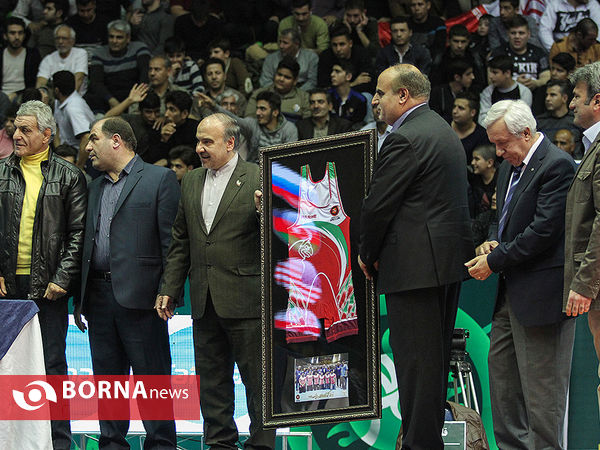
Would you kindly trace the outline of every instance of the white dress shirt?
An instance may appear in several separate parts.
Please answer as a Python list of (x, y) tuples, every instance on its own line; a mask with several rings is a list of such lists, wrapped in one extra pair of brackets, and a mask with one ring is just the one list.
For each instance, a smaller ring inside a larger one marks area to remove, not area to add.
[(210, 232), (216, 213), (225, 189), (238, 162), (238, 155), (236, 152), (232, 159), (218, 170), (208, 169), (204, 185), (202, 196), (202, 213), (207, 231)]

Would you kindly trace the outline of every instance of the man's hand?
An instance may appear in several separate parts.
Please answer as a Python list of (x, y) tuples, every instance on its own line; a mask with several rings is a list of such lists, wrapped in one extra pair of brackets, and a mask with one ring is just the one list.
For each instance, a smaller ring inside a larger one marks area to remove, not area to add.
[(56, 284), (51, 282), (49, 282), (43, 297), (49, 300), (55, 300), (62, 297), (66, 294), (66, 290), (62, 288)]
[(492, 252), (499, 244), (497, 241), (486, 241), (476, 248), (476, 255), (486, 255)]
[(165, 321), (173, 317), (175, 307), (174, 300), (172, 297), (165, 295), (158, 295), (155, 302), (155, 307), (154, 307), (157, 311), (159, 317)]
[(82, 317), (82, 313), (81, 311), (82, 307), (81, 302), (79, 302), (74, 305), (74, 320), (76, 325), (81, 332), (85, 332), (87, 328), (85, 323), (83, 322)]
[(197, 102), (199, 108), (206, 107), (212, 110), (216, 109), (215, 108), (215, 103), (213, 99), (209, 96), (204, 93), (200, 92), (195, 92), (194, 96), (195, 95)]
[(470, 275), (474, 278), (480, 280), (485, 280), (491, 275), (492, 271), (489, 266), (487, 260), (487, 254), (477, 256), (471, 260), (465, 263), (465, 265), (468, 269)]
[(161, 129), (161, 142), (167, 142), (175, 132), (176, 130), (176, 126), (174, 123), (170, 122), (164, 125)]
[(132, 26), (139, 26), (141, 23), (144, 17), (144, 11), (140, 9), (137, 9), (132, 13), (130, 18), (129, 21)]
[(361, 72), (350, 85), (354, 86), (371, 82), (371, 77), (368, 73), (364, 72)]
[(7, 291), (4, 277), (0, 277), (0, 297), (4, 297), (7, 295)]
[(261, 211), (261, 206), (262, 192), (259, 190), (255, 190), (254, 193), (254, 199), (256, 210), (259, 214)]
[(128, 98), (132, 103), (138, 103), (144, 100), (148, 94), (149, 88), (148, 84), (142, 83), (134, 84), (129, 93)]
[(592, 299), (584, 296), (570, 289), (569, 296), (567, 301), (566, 310), (566, 315), (575, 317), (589, 311)]
[(157, 118), (152, 126), (153, 130), (158, 130), (162, 129), (162, 128), (165, 123), (166, 119), (163, 115), (162, 117)]
[[(371, 274), (359, 255), (358, 258), (359, 267), (360, 267), (365, 276), (368, 280), (372, 280), (373, 278), (373, 274)], [(378, 267), (379, 265), (377, 260), (373, 265), (374, 269), (378, 272)]]

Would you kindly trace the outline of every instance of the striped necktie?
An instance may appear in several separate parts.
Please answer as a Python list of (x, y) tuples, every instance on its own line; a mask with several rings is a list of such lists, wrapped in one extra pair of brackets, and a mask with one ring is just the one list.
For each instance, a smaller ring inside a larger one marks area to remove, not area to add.
[(506, 222), (509, 206), (513, 195), (520, 178), (521, 173), (524, 166), (523, 164), (517, 167), (513, 167), (512, 175), (510, 181), (506, 198), (502, 209), (501, 214), (498, 225), (498, 240), (501, 241), (502, 239), (502, 235)]

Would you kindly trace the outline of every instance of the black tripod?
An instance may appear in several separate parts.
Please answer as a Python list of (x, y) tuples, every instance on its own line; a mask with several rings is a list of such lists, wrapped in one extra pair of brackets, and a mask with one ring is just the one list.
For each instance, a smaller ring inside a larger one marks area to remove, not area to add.
[(453, 335), (450, 359), (450, 371), (452, 372), (454, 391), (454, 398), (457, 403), (459, 400), (459, 385), (463, 404), (467, 407), (473, 409), (479, 414), (480, 412), (470, 364), (466, 359), (468, 353), (466, 350), (466, 340), (469, 336), (469, 331), (465, 329), (455, 329)]

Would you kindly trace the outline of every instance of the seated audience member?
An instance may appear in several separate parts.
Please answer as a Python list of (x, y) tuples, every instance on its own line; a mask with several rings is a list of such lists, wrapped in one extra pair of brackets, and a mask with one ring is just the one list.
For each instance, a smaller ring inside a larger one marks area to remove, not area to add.
[(432, 88), (429, 103), (430, 108), (443, 117), (446, 121), (451, 122), (454, 105), (454, 100), (459, 93), (469, 91), (472, 85), (474, 79), (473, 68), (467, 59), (456, 59), (449, 62), (448, 66), (443, 69), (446, 75), (448, 82), (445, 84), (439, 85)]
[(323, 19), (317, 16), (312, 14), (311, 0), (292, 0), (292, 15), (284, 18), (280, 21), (278, 29), (278, 36), (284, 29), (298, 29), (301, 35), (302, 47), (313, 50), (318, 54), (322, 52), (328, 48), (330, 39), (327, 25)]
[(472, 233), (474, 245), (477, 247), (488, 239), (490, 228), (493, 224), (497, 222), (496, 195), (496, 190), (492, 195), (489, 209), (483, 211), (476, 215), (472, 222)]
[(449, 29), (449, 45), (442, 53), (438, 53), (433, 60), (432, 65), (430, 79), (432, 87), (445, 83), (446, 79), (445, 77), (447, 69), (453, 61), (460, 59), (465, 60), (471, 65), (474, 76), (473, 88), (478, 92), (485, 86), (486, 82), (483, 62), (477, 54), (471, 52), (469, 45), (470, 34), (464, 25), (455, 25)]
[(3, 93), (7, 95), (11, 101), (15, 100), (18, 94), (26, 88), (31, 88), (35, 86), (36, 76), (40, 62), (40, 56), (38, 50), (34, 48), (26, 48), (24, 45), (26, 34), (25, 23), (21, 18), (15, 17), (9, 17), (5, 22), (3, 37), (6, 43), (6, 48), (0, 52), (0, 85)]
[(279, 49), (266, 57), (263, 63), (259, 81), (260, 87), (265, 87), (273, 82), (274, 76), (280, 61), (286, 56), (294, 58), (298, 63), (300, 68), (297, 81), (297, 86), (304, 91), (309, 91), (317, 86), (317, 71), (319, 59), (315, 52), (301, 47), (301, 40), (299, 30), (289, 28), (281, 31), (278, 42)]
[(256, 117), (251, 117), (237, 118), (234, 114), (216, 105), (212, 99), (205, 94), (199, 94), (198, 97), (202, 107), (212, 111), (216, 110), (226, 114), (237, 119), (242, 131), (242, 141), (246, 139), (247, 152), (240, 152), (240, 154), (246, 161), (253, 162), (257, 162), (259, 153), (258, 152), (259, 148), (283, 143), (294, 142), (298, 140), (298, 134), (296, 126), (292, 123), (286, 120), (284, 116), (280, 112), (281, 104), (281, 100), (279, 96), (276, 92), (264, 91), (257, 95)]
[(443, 52), (446, 42), (446, 29), (444, 21), (441, 18), (430, 13), (431, 7), (431, 0), (410, 0), (410, 12), (411, 28), (413, 32), (412, 43), (424, 45), (429, 51), (433, 59), (439, 53)]
[[(216, 97), (224, 92), (226, 88), (226, 69), (224, 61), (217, 58), (209, 58), (204, 65), (204, 81), (206, 89), (206, 93), (215, 101)], [(233, 89), (239, 96), (240, 106), (240, 111), (245, 111), (247, 102), (245, 96), (240, 92), (232, 88), (227, 89)], [(195, 110), (193, 115), (196, 115)]]
[[(171, 62), (169, 58), (165, 56), (155, 56), (150, 60), (148, 68), (149, 86), (150, 90), (159, 96), (161, 103), (161, 108), (160, 112), (163, 116), (166, 109), (165, 100), (166, 96), (169, 92), (182, 90), (182, 89), (170, 81), (172, 72), (171, 67)], [(137, 102), (134, 102), (130, 107), (129, 112), (134, 113), (138, 110)]]
[(532, 102), (532, 93), (527, 87), (513, 79), (513, 59), (505, 55), (500, 55), (491, 59), (488, 64), (488, 77), (491, 84), (482, 91), (480, 98), (480, 107), (478, 123), (482, 124), (484, 119), (492, 104), (502, 100), (512, 100), (521, 99), (531, 106)]
[(488, 14), (484, 14), (479, 18), (478, 25), (476, 32), (471, 34), (470, 39), (470, 48), (472, 53), (478, 55), (482, 61), (486, 61), (492, 48), (489, 41), (489, 31), (490, 23), (493, 17)]
[(174, 147), (180, 145), (188, 145), (196, 141), (196, 129), (199, 122), (189, 117), (192, 106), (192, 99), (190, 95), (183, 91), (171, 91), (166, 95), (165, 100), (166, 107), (165, 116), (165, 122), (161, 129), (161, 158), (153, 164), (167, 166), (167, 159), (169, 150)]
[(530, 34), (528, 22), (521, 16), (516, 16), (508, 26), (509, 30), (509, 42), (505, 45), (492, 50), (491, 57), (502, 55), (507, 55), (513, 58), (514, 70), (517, 76), (516, 80), (526, 86), (531, 90), (543, 85), (550, 79), (548, 56), (547, 52), (542, 48), (529, 43)]
[(565, 0), (561, 1), (545, 1), (545, 8), (539, 23), (539, 37), (543, 48), (548, 52), (551, 48), (552, 44), (567, 36), (570, 31), (584, 18), (589, 18), (597, 24), (600, 23), (600, 6), (597, 2), (586, 0)]
[(129, 22), (132, 28), (132, 35), (133, 39), (144, 43), (153, 55), (158, 55), (164, 53), (164, 44), (165, 40), (173, 35), (174, 31), (174, 17), (166, 11), (166, 6), (161, 3), (161, 0), (144, 0), (140, 3), (142, 8), (135, 11), (129, 16)]
[(373, 121), (369, 122), (362, 127), (361, 130), (366, 130), (375, 129), (377, 132), (378, 141), (377, 139), (377, 151), (380, 151), (384, 141), (387, 136), (390, 132), (390, 128), (385, 121), (382, 120), (380, 116), (380, 106), (375, 104), (372, 108)]
[(90, 108), (83, 98), (75, 89), (75, 76), (70, 72), (65, 70), (53, 73), (54, 99), (54, 116), (58, 129), (58, 134), (60, 138), (60, 143), (79, 148), (82, 161), (82, 168), (87, 158), (87, 153), (85, 149), (87, 142), (87, 136), (91, 128), (90, 124), (94, 121), (94, 115)]
[(574, 157), (574, 153), (576, 146), (575, 137), (571, 130), (567, 129), (560, 129), (554, 134), (554, 138), (553, 143), (559, 148)]
[[(550, 63), (550, 80), (558, 81), (563, 80), (568, 80), (569, 75), (574, 71), (576, 62), (574, 58), (568, 53), (562, 52), (564, 53), (559, 53), (552, 57)], [(543, 113), (545, 109), (546, 89), (547, 83), (534, 91), (533, 96), (532, 110), (535, 116)], [(571, 95), (569, 95), (569, 100), (570, 102)]]
[[(140, 94), (139, 86), (135, 85), (129, 97), (136, 97), (136, 100), (139, 104), (139, 113), (135, 114), (122, 114), (122, 118), (128, 122), (132, 128), (136, 137), (137, 143), (137, 147), (136, 151), (145, 162), (152, 164), (166, 157), (167, 154), (163, 151), (160, 141), (160, 133), (158, 120), (160, 116), (160, 107), (161, 103), (158, 95), (153, 92), (148, 92), (147, 86), (144, 94)], [(109, 113), (105, 116), (108, 117)]]
[(310, 116), (309, 97), (308, 93), (296, 87), (299, 70), (299, 64), (293, 59), (289, 57), (284, 57), (278, 65), (272, 84), (264, 88), (257, 89), (252, 95), (245, 110), (245, 117), (254, 116), (257, 105), (257, 99), (259, 94), (266, 91), (275, 92), (279, 95), (281, 103), (279, 111), (284, 115), (287, 120), (293, 122)]
[(215, 100), (217, 104), (226, 110), (237, 116), (243, 116), (244, 111), (240, 111), (240, 96), (238, 92), (233, 89), (225, 89), (222, 93), (217, 96)]
[(107, 25), (111, 21), (106, 17), (96, 13), (96, 0), (76, 0), (77, 14), (72, 16), (67, 19), (66, 23), (76, 31), (76, 45), (79, 47), (87, 47), (94, 48), (108, 43)]
[(350, 31), (352, 40), (356, 45), (360, 45), (366, 49), (371, 59), (375, 58), (376, 54), (379, 49), (379, 37), (378, 22), (375, 18), (367, 16), (367, 11), (364, 0), (347, 0), (344, 7), (344, 12), (342, 22)]
[(185, 44), (186, 52), (200, 67), (209, 56), (208, 49), (208, 44), (215, 39), (221, 36), (222, 21), (210, 13), (209, 1), (203, 0), (194, 0), (191, 4), (191, 13), (179, 16), (175, 19), (174, 32), (174, 36), (182, 40)]
[[(499, 5), (499, 17), (492, 17), (490, 21), (488, 38), (492, 49), (506, 45), (509, 39), (509, 26), (512, 20), (519, 15), (520, 5), (519, 0), (500, 0)], [(537, 23), (534, 15), (523, 16), (527, 22), (531, 33), (530, 43), (539, 47), (542, 47), (539, 40)]]
[(203, 80), (201, 71), (196, 62), (186, 56), (184, 41), (176, 37), (169, 37), (164, 44), (165, 53), (171, 61), (172, 79), (174, 84), (192, 94), (196, 92), (204, 92)]
[(209, 45), (209, 57), (221, 59), (225, 63), (226, 81), (226, 86), (233, 88), (247, 95), (253, 92), (253, 87), (251, 79), (247, 69), (243, 61), (236, 57), (231, 57), (231, 49), (230, 40), (223, 38), (212, 41)]
[(58, 49), (55, 43), (55, 29), (58, 25), (63, 24), (69, 13), (69, 2), (65, 0), (44, 1), (43, 19), (42, 26), (37, 31), (32, 31), (31, 38), (29, 39), (28, 46), (33, 48), (37, 48), (40, 53), (41, 59)]
[(375, 78), (372, 74), (373, 71), (371, 61), (367, 51), (362, 46), (354, 46), (350, 33), (345, 26), (338, 26), (330, 32), (331, 39), (329, 48), (322, 52), (319, 58), (317, 83), (319, 87), (326, 87), (330, 86), (330, 76), (333, 66), (341, 61), (350, 62), (353, 68), (351, 87), (358, 92), (374, 92), (374, 82)]
[(552, 141), (554, 141), (556, 132), (561, 129), (569, 129), (574, 136), (576, 145), (574, 158), (580, 159), (583, 156), (581, 142), (581, 138), (582, 130), (573, 123), (574, 119), (574, 115), (573, 111), (569, 109), (570, 97), (572, 90), (571, 83), (567, 80), (552, 80), (548, 82), (546, 90), (545, 111), (536, 117), (538, 131), (542, 132)]
[(463, 92), (458, 94), (454, 100), (453, 105), (451, 127), (460, 139), (465, 150), (466, 160), (469, 165), (473, 157), (473, 150), (482, 145), (489, 145), (489, 141), (485, 129), (476, 122), (479, 106), (479, 100), (476, 94)]
[(63, 24), (58, 26), (54, 30), (54, 36), (56, 43), (56, 50), (42, 59), (37, 74), (36, 87), (46, 86), (54, 73), (63, 70), (67, 70), (75, 75), (76, 89), (81, 95), (85, 95), (87, 91), (88, 82), (87, 78), (88, 74), (88, 55), (86, 51), (80, 48), (74, 47), (76, 38), (75, 32), (69, 25)]
[(298, 137), (300, 140), (327, 136), (346, 132), (351, 130), (352, 124), (350, 121), (340, 118), (331, 113), (333, 106), (331, 96), (325, 89), (317, 88), (309, 92), (309, 100), (311, 116), (295, 123), (298, 130)]
[[(80, 156), (79, 150), (75, 147), (71, 146), (67, 144), (61, 144), (54, 149), (54, 153), (61, 158), (69, 162), (74, 165), (77, 165), (78, 160)], [(88, 173), (84, 172), (83, 173), (86, 179), (88, 186), (90, 182), (94, 180), (92, 178)]]
[(333, 110), (338, 116), (352, 122), (354, 126), (360, 128), (363, 124), (367, 110), (367, 100), (363, 95), (351, 88), (351, 84), (353, 69), (350, 61), (342, 61), (333, 65), (330, 77), (332, 86), (329, 91), (332, 98)]
[(183, 176), (187, 173), (200, 166), (199, 158), (194, 149), (194, 148), (187, 145), (181, 145), (172, 148), (169, 152), (169, 167), (175, 172), (178, 182), (181, 183)]
[(578, 22), (576, 26), (570, 31), (568, 35), (557, 42), (553, 43), (550, 52), (550, 59), (562, 52), (570, 54), (575, 60), (576, 64), (576, 68), (582, 67), (593, 62), (600, 60), (600, 44), (597, 40), (598, 36), (598, 26), (591, 18), (584, 18)]
[(16, 130), (14, 122), (16, 117), (17, 107), (16, 105), (10, 105), (5, 112), (5, 119), (3, 128), (0, 131), (0, 159), (6, 158), (11, 155), (14, 149), (13, 135)]
[(473, 172), (469, 174), (469, 182), (471, 186), (473, 198), (475, 199), (475, 216), (489, 209), (492, 202), (492, 197), (495, 193), (497, 181), (496, 158), (496, 154), (495, 147), (488, 142), (487, 144), (478, 146), (472, 151), (472, 158), (470, 162)]
[(388, 67), (398, 64), (411, 64), (415, 66), (425, 75), (429, 75), (432, 61), (429, 51), (424, 45), (411, 43), (412, 34), (411, 23), (408, 17), (404, 16), (399, 16), (391, 19), (390, 23), (390, 27), (392, 42), (386, 46), (378, 50), (375, 63), (377, 72), (380, 73)]
[(130, 42), (131, 30), (129, 24), (121, 19), (109, 23), (107, 27), (109, 39), (108, 45), (95, 49), (91, 58), (89, 67), (90, 85), (86, 99), (94, 111), (105, 111), (117, 105), (127, 97), (133, 85), (140, 82), (148, 83), (148, 66), (151, 56), (149, 50), (143, 43), (136, 41)]

